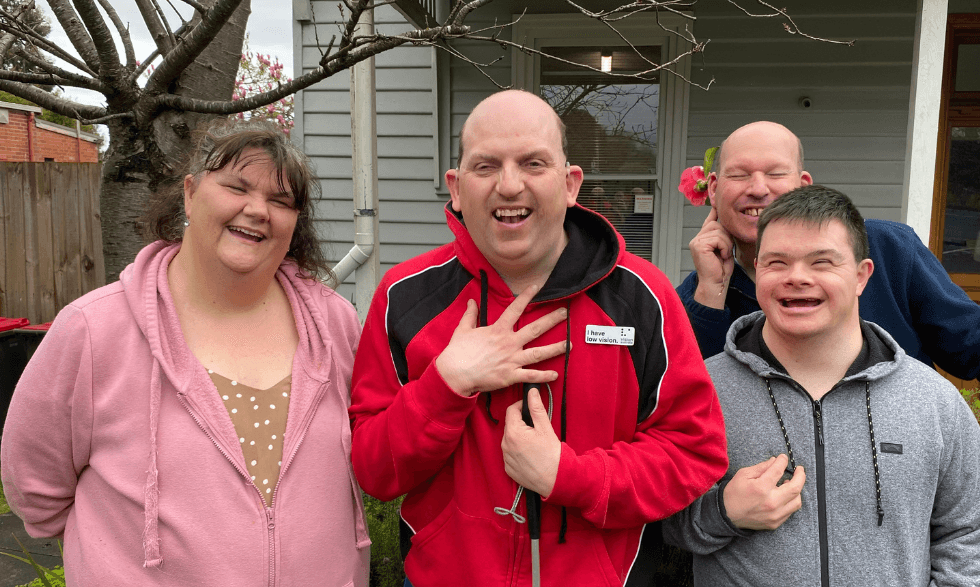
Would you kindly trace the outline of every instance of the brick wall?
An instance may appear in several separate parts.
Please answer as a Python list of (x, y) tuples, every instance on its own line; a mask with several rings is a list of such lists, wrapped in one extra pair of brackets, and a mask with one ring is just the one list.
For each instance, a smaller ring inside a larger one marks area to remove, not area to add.
[[(33, 161), (42, 162), (49, 159), (59, 162), (98, 162), (98, 145), (84, 139), (80, 140), (58, 132), (35, 126), (33, 130)], [(8, 122), (0, 125), (0, 161), (29, 161), (28, 138), (29, 112), (8, 109)], [(78, 155), (80, 141), (81, 160)], [(72, 128), (67, 131), (74, 132)]]

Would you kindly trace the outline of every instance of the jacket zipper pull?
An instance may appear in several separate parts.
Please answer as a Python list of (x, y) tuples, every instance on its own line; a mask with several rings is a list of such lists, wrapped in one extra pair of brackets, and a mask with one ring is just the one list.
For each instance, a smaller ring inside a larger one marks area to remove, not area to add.
[(824, 439), (822, 421), (821, 403), (815, 401), (814, 406), (814, 416), (817, 428), (818, 441), (821, 446), (825, 445), (824, 444)]
[(275, 529), (274, 515), (273, 511), (271, 507), (267, 507), (266, 509), (268, 524), (268, 529), (271, 530)]

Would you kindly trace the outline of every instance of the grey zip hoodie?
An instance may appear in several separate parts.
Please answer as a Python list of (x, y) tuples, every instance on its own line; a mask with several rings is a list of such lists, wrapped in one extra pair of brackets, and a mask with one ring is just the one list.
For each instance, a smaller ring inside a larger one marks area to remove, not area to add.
[[(795, 585), (821, 586), (980, 586), (980, 427), (958, 390), (929, 367), (907, 356), (889, 334), (875, 324), (862, 322), (865, 347), (844, 378), (819, 401), (813, 401), (768, 351), (760, 335), (765, 316), (760, 311), (735, 321), (728, 334), (724, 352), (705, 361), (717, 389), (726, 422), (730, 466), (722, 480), (692, 505), (663, 522), (666, 541), (694, 552), (695, 586), (743, 585), (755, 587)], [(749, 531), (735, 528), (723, 510), (722, 490), (737, 470), (788, 452), (787, 437), (797, 466), (803, 466), (807, 476), (802, 495), (802, 507), (775, 531)], [(767, 382), (786, 428), (784, 438)]]

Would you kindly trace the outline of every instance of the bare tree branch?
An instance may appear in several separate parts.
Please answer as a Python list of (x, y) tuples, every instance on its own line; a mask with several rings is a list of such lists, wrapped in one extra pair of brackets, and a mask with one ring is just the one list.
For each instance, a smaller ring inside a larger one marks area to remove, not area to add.
[[(161, 54), (168, 54), (173, 48), (175, 41), (171, 35), (168, 27), (164, 24), (165, 20), (155, 4), (150, 0), (134, 0), (140, 12), (160, 55)], [(145, 62), (153, 60), (148, 58)]]
[(94, 106), (83, 105), (61, 97), (33, 86), (17, 82), (0, 79), (0, 90), (5, 91), (26, 99), (42, 107), (62, 115), (78, 119), (86, 119), (85, 123), (89, 124), (88, 119), (94, 119), (107, 115), (106, 109)]
[(16, 52), (22, 59), (47, 72), (46, 74), (29, 74), (21, 72), (7, 72), (23, 75), (38, 75), (55, 78), (51, 81), (37, 81), (15, 80), (27, 83), (36, 83), (56, 85), (64, 85), (82, 88), (100, 92), (104, 92), (106, 88), (96, 79), (72, 72), (56, 66), (52, 63), (27, 51), (17, 50)]
[(117, 31), (123, 44), (128, 66), (132, 66), (136, 63), (136, 59), (134, 50), (130, 36), (128, 27), (123, 23), (114, 9), (108, 0), (97, 0), (111, 20)]
[(215, 37), (240, 4), (242, 0), (216, 0), (214, 4), (203, 14), (200, 22), (190, 30), (189, 34), (182, 38), (171, 52), (164, 54), (164, 59), (151, 75), (144, 90), (151, 95), (161, 93), (189, 65), (193, 62)]
[(784, 18), (787, 22), (783, 24), (784, 29), (790, 34), (797, 34), (803, 37), (816, 41), (853, 46), (855, 41), (853, 40), (845, 41), (828, 39), (811, 35), (802, 31), (790, 16), (785, 8), (781, 9), (777, 8), (763, 0), (756, 0), (757, 3), (773, 11), (772, 13), (756, 14), (751, 12), (734, 0), (728, 0), (728, 2), (736, 7), (749, 17), (759, 18), (780, 17)]
[[(147, 57), (146, 59), (139, 63), (139, 64), (130, 76), (129, 83), (135, 82), (160, 54), (158, 49), (154, 49)], [(184, 24), (174, 32), (175, 37), (180, 37), (187, 28), (188, 24)]]
[[(25, 17), (29, 11), (33, 10), (35, 5), (34, 0), (30, 1), (20, 6), (20, 10), (15, 14), (10, 14), (0, 9), (0, 14), (16, 24), (21, 24), (21, 19)], [(0, 36), (0, 67), (3, 64), (5, 55), (12, 45), (17, 40), (18, 36), (11, 32), (6, 32)]]
[[(203, 5), (192, 0), (182, 0), (193, 8), (195, 9), (196, 13), (203, 14), (207, 9), (207, 7)], [(167, 0), (168, 4), (174, 12), (181, 20), (182, 26), (187, 24), (188, 22), (183, 16), (171, 0)], [(176, 33), (173, 34), (176, 36)]]
[[(90, 69), (87, 64), (67, 52), (34, 31), (26, 28), (16, 28), (0, 21), (0, 31), (4, 31), (13, 36), (13, 40), (19, 38), (41, 50), (46, 51), (53, 56), (63, 60), (94, 77), (97, 73)], [(0, 15), (7, 15), (2, 11), (0, 11)]]
[(49, 0), (49, 5), (78, 54), (87, 65), (88, 70), (94, 72), (99, 70), (100, 62), (98, 52), (92, 39), (69, 0)]
[(114, 86), (114, 81), (119, 79), (122, 73), (120, 59), (110, 30), (94, 2), (90, 0), (74, 0), (75, 6), (78, 10), (78, 14), (88, 31), (96, 47), (100, 62), (99, 74), (102, 80)]
[(317, 68), (273, 90), (241, 100), (233, 101), (209, 101), (188, 98), (171, 94), (159, 94), (153, 98), (159, 106), (195, 112), (213, 114), (230, 114), (248, 111), (273, 102), (310, 86), (339, 72), (347, 69), (356, 63), (406, 43), (416, 43), (427, 44), (428, 40), (450, 36), (458, 36), (466, 32), (466, 27), (456, 27), (444, 26), (412, 31), (399, 36), (356, 37), (353, 41), (356, 47), (347, 46), (342, 48), (332, 55), (325, 56)]

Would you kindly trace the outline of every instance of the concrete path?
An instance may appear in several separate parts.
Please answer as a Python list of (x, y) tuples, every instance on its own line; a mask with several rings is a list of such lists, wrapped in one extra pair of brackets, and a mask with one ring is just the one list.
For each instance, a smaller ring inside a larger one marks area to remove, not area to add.
[[(14, 536), (24, 545), (38, 564), (46, 568), (50, 568), (62, 564), (57, 541), (53, 539), (33, 539), (27, 534), (21, 521), (12, 513), (0, 515), (0, 551), (23, 557), (24, 555)], [(26, 584), (37, 577), (36, 573), (31, 565), (6, 556), (0, 556), (0, 587), (14, 587)]]

